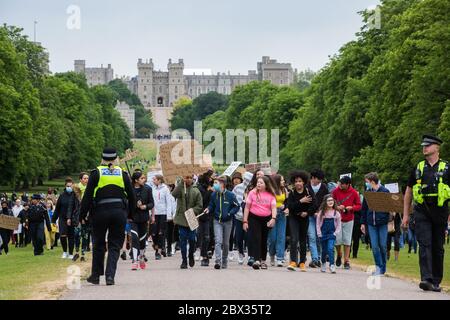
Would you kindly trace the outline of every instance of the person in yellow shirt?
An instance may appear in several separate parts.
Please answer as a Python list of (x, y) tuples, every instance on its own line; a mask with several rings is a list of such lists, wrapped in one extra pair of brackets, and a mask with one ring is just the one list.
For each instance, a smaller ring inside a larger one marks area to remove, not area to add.
[[(51, 223), (51, 231), (49, 231), (45, 228), (44, 228), (46, 244), (47, 250), (53, 250), (53, 246), (54, 246), (57, 228), (55, 223)], [(51, 199), (50, 201), (49, 198), (46, 203), (46, 206), (50, 221), (52, 221), (52, 218), (54, 210), (54, 204)]]

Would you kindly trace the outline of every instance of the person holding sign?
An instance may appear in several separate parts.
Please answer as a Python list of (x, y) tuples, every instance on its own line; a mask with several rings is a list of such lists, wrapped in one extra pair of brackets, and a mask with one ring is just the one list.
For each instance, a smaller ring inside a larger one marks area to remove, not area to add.
[(211, 196), (210, 205), (203, 211), (207, 213), (211, 213), (214, 217), (215, 252), (216, 258), (214, 268), (217, 269), (226, 269), (229, 249), (229, 242), (232, 226), (233, 216), (238, 212), (240, 207), (235, 195), (230, 191), (226, 189), (226, 185), (227, 181), (226, 177), (223, 176), (216, 179), (215, 180), (213, 185), (214, 191)]
[(189, 265), (191, 268), (195, 266), (194, 254), (196, 247), (196, 230), (191, 230), (185, 216), (185, 212), (191, 208), (196, 216), (200, 214), (203, 208), (203, 203), (201, 194), (198, 188), (193, 185), (193, 175), (189, 174), (184, 176), (182, 181), (176, 186), (172, 193), (173, 197), (177, 200), (177, 210), (174, 218), (174, 222), (179, 228), (180, 247), (182, 256), (182, 263), (180, 266), (181, 269), (187, 269), (188, 258), (187, 246), (189, 242)]
[(409, 225), (411, 202), (414, 201), (414, 205), (413, 212), (415, 220), (415, 230), (419, 247), (419, 260), (421, 279), (419, 286), (422, 290), (439, 292), (442, 290), (440, 286), (443, 277), (444, 265), (444, 251), (445, 233), (449, 216), (448, 204), (450, 197), (450, 171), (448, 162), (439, 158), (440, 145), (444, 142), (437, 137), (430, 135), (424, 135), (422, 142), (422, 150), (425, 160), (421, 161), (411, 172), (405, 193), (402, 228), (406, 229)]
[[(388, 226), (389, 218), (389, 212), (384, 212), (369, 210), (366, 201), (363, 201), (363, 206), (361, 214), (361, 230), (364, 234), (368, 233), (370, 240), (374, 259), (376, 267), (376, 270), (373, 275), (384, 275), (386, 271), (387, 251)], [(389, 190), (379, 183), (378, 173), (372, 172), (365, 175), (365, 180), (366, 188), (368, 191), (389, 193)], [(366, 228), (366, 223), (367, 225), (367, 231)]]
[[(12, 231), (8, 229), (0, 228), (0, 236), (2, 239), (2, 244), (0, 247), (0, 255), (3, 249), (6, 255), (9, 251), (8, 243), (9, 244), (11, 237)], [(2, 209), (0, 213), (1, 214), (9, 216), (13, 216), (12, 210), (8, 208), (8, 204), (6, 201), (2, 201), (1, 205)]]

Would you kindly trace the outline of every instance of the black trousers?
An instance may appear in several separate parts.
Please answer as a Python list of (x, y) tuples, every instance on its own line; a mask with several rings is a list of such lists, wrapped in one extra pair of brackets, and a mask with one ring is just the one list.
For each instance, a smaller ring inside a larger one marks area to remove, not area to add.
[(168, 220), (167, 223), (166, 242), (167, 250), (165, 250), (169, 253), (170, 253), (172, 249), (172, 245), (174, 241), (175, 234), (175, 225), (173, 222), (173, 220)]
[[(133, 259), (136, 260), (139, 255), (142, 255), (144, 251), (146, 246), (147, 234), (148, 226), (148, 222), (144, 222), (140, 223), (130, 222), (131, 230), (132, 245), (133, 253)], [(136, 249), (136, 256), (134, 256), (134, 252)]]
[(293, 262), (298, 263), (298, 247), (300, 247), (300, 263), (306, 263), (306, 252), (307, 234), (309, 222), (308, 216), (304, 218), (297, 216), (289, 215), (290, 240), (290, 261)]
[(358, 253), (359, 249), (359, 246), (362, 234), (361, 230), (361, 226), (360, 219), (358, 218), (356, 219), (355, 217), (354, 222), (352, 234), (352, 254), (353, 258), (357, 258)]
[(158, 247), (156, 248), (164, 250), (165, 248), (165, 238), (167, 223), (167, 216), (165, 215), (155, 215), (155, 223), (151, 226), (152, 238), (154, 245)]
[(7, 255), (9, 251), (9, 245), (8, 247), (11, 237), (11, 235), (12, 231), (10, 230), (1, 228), (0, 231), (0, 236), (2, 239), (3, 243), (0, 247), (0, 254), (3, 249)]
[(414, 212), (415, 222), (415, 227), (417, 239), (419, 246), (419, 261), (421, 277), (421, 281), (428, 281), (436, 285), (440, 284), (443, 278), (444, 260), (444, 252), (445, 232), (447, 228), (448, 213), (446, 218), (440, 214), (435, 213), (431, 208), (429, 213), (425, 210), (417, 210), (416, 207)]
[(248, 219), (248, 230), (249, 252), (249, 256), (254, 258), (255, 261), (265, 261), (267, 257), (267, 246), (268, 234), (270, 229), (267, 225), (271, 218), (271, 215), (264, 217), (257, 216), (251, 213), (250, 212)]
[(44, 251), (43, 247), (45, 242), (44, 224), (43, 222), (37, 223), (34, 222), (30, 222), (29, 225), (31, 238), (34, 250), (34, 255), (39, 255), (43, 253)]
[(201, 257), (207, 257), (208, 247), (209, 249), (210, 237), (210, 223), (208, 218), (207, 220), (203, 221), (199, 221), (198, 236), (198, 244), (200, 248), (201, 252)]
[[(92, 217), (93, 256), (92, 263), (92, 275), (97, 276), (106, 275), (106, 277), (115, 277), (120, 251), (124, 241), (127, 212), (123, 205), (110, 204), (97, 207)], [(106, 241), (105, 237), (108, 230), (108, 253), (106, 269), (105, 271), (104, 265), (106, 246)]]

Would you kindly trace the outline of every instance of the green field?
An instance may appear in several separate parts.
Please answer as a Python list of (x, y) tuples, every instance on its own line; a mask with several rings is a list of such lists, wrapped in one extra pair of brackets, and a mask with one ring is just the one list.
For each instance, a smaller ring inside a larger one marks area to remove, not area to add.
[[(404, 279), (412, 280), (418, 282), (420, 281), (420, 275), (418, 258), (418, 253), (416, 254), (412, 253), (408, 255), (408, 247), (406, 246), (400, 250), (399, 260), (394, 262), (394, 253), (392, 249), (391, 256), (387, 263), (387, 276), (398, 277)], [(351, 263), (364, 266), (374, 265), (372, 251), (366, 249), (366, 245), (361, 243), (357, 259), (351, 259)], [(450, 245), (446, 244), (445, 246), (444, 275), (443, 281), (441, 285), (448, 291), (450, 291)]]
[(65, 289), (65, 282), (68, 276), (67, 269), (71, 265), (80, 266), (82, 278), (86, 277), (88, 271), (91, 263), (90, 253), (88, 253), (86, 262), (72, 262), (71, 260), (61, 259), (62, 251), (60, 246), (56, 247), (52, 250), (45, 249), (44, 256), (33, 256), (33, 249), (31, 244), (24, 248), (16, 248), (10, 244), (10, 251), (8, 255), (4, 254), (0, 255), (0, 300), (15, 300), (32, 299), (55, 298)]
[[(156, 162), (156, 157), (157, 149), (156, 144), (153, 140), (147, 139), (133, 139), (133, 150), (138, 150), (139, 154), (136, 158), (132, 160), (127, 162), (130, 171), (132, 172), (136, 169), (139, 169), (145, 172), (148, 171), (149, 167), (154, 166)], [(138, 162), (141, 161), (141, 163)]]

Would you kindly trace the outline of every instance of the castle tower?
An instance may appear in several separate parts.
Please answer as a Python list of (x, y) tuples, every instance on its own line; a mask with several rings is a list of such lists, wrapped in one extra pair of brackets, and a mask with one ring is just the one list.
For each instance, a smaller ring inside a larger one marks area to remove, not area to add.
[(74, 71), (77, 73), (85, 74), (85, 60), (75, 60), (74, 63)]
[(174, 103), (182, 96), (186, 94), (185, 89), (185, 85), (183, 73), (184, 71), (184, 64), (183, 59), (179, 59), (177, 63), (172, 63), (172, 59), (169, 59), (168, 67), (169, 81), (169, 97), (168, 106), (173, 108)]
[(137, 84), (138, 88), (137, 93), (138, 91), (138, 96), (146, 109), (150, 108), (151, 104), (153, 100), (153, 72), (154, 66), (152, 60), (153, 59), (147, 60), (144, 62), (139, 57), (137, 65), (138, 69)]

